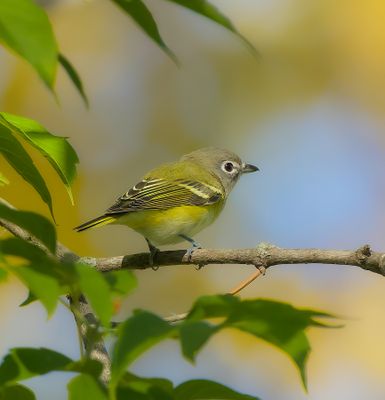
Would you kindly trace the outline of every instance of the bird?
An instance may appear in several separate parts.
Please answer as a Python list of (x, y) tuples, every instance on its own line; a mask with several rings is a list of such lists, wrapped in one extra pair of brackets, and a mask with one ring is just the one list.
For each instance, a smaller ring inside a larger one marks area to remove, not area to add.
[(77, 232), (109, 224), (115, 224), (126, 225), (143, 236), (147, 242), (150, 253), (150, 265), (154, 266), (155, 257), (159, 250), (157, 246), (172, 244), (187, 241), (191, 245), (186, 254), (190, 261), (194, 250), (203, 247), (192, 238), (202, 230), (214, 222), (222, 211), (228, 197), (241, 175), (254, 172), (260, 170), (255, 165), (244, 163), (239, 156), (229, 150), (213, 147), (206, 147), (191, 152), (182, 156), (179, 161), (163, 164), (149, 171), (139, 182), (117, 198), (114, 204), (101, 215), (74, 228)]

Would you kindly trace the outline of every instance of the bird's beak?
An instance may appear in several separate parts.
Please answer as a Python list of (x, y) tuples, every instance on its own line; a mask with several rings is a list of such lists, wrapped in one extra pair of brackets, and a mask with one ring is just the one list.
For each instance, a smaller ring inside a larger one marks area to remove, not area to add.
[(254, 172), (259, 171), (259, 168), (251, 164), (243, 164), (242, 167), (242, 173), (250, 173)]

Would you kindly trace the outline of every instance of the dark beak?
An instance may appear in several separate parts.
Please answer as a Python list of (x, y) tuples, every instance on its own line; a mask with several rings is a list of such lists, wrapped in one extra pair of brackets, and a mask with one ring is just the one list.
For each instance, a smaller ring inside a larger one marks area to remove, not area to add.
[(254, 172), (259, 171), (259, 168), (251, 164), (244, 164), (242, 169), (242, 173), (250, 173)]

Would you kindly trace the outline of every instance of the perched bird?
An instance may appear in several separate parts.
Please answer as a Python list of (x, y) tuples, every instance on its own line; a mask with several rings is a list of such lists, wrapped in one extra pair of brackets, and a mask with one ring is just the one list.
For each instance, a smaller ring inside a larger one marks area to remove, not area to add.
[(150, 261), (153, 266), (154, 255), (158, 252), (157, 245), (173, 244), (186, 240), (193, 246), (186, 252), (189, 258), (194, 250), (201, 247), (192, 237), (215, 221), (224, 207), (227, 197), (242, 174), (258, 171), (256, 166), (243, 163), (237, 155), (229, 151), (212, 147), (197, 150), (185, 155), (177, 162), (160, 165), (146, 174), (142, 180), (117, 199), (115, 203), (100, 216), (85, 223), (75, 228), (78, 232), (94, 227), (109, 224), (121, 224), (126, 225), (144, 236), (150, 249)]

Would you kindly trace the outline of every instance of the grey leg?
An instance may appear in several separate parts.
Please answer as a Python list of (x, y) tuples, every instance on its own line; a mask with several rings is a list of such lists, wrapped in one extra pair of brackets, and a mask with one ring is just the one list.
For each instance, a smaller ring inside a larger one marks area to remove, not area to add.
[(155, 246), (146, 238), (145, 239), (149, 247), (150, 255), (149, 261), (151, 268), (154, 270), (156, 270), (160, 267), (154, 266), (154, 260), (156, 255), (159, 251), (159, 249)]
[(193, 239), (185, 235), (181, 234), (179, 236), (192, 244), (192, 247), (189, 248), (186, 253), (189, 262), (191, 259), (193, 252), (197, 249), (201, 249), (202, 247), (200, 244)]

